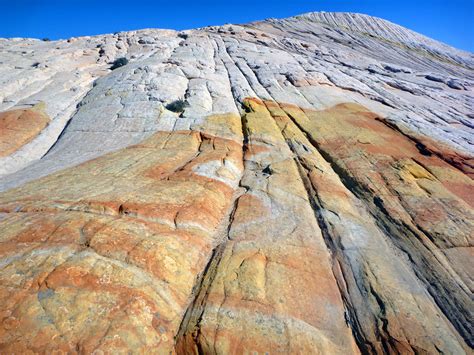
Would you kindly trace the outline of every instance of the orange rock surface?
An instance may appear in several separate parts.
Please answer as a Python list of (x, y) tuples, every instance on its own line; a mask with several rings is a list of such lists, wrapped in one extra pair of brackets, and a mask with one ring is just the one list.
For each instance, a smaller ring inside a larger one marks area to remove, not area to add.
[(360, 14), (322, 12), (236, 25), (213, 26), (183, 31), (148, 29), (51, 41), (24, 38), (0, 39), (0, 354), (261, 354), (473, 354), (474, 228), (474, 56), (384, 20)]
[[(1, 319), (0, 346), (2, 352), (50, 352), (54, 350), (89, 353), (95, 350), (114, 352), (129, 349), (144, 352), (151, 348), (171, 350), (185, 309), (188, 305), (196, 277), (204, 268), (215, 244), (222, 238), (218, 228), (231, 207), (233, 194), (242, 169), (242, 148), (239, 142), (203, 135), (198, 132), (177, 132), (173, 133), (157, 133), (142, 143), (39, 180), (3, 194), (0, 198), (2, 239), (0, 249), (4, 263), (0, 277)], [(199, 167), (215, 162), (219, 167), (214, 178), (199, 172)]]
[(294, 105), (251, 99), (243, 101), (246, 112), (241, 118), (241, 135), (233, 128), (230, 138), (221, 138), (197, 131), (158, 132), (143, 142), (59, 172), (0, 194), (2, 270), (0, 274), (1, 352), (114, 352), (203, 353), (406, 353), (414, 351), (460, 353), (468, 350), (462, 338), (468, 327), (469, 292), (472, 288), (469, 269), (473, 226), (472, 198), (473, 182), (465, 173), (434, 154), (422, 154), (415, 143), (359, 104), (342, 104), (323, 111), (304, 110)]
[(5, 157), (13, 153), (34, 139), (48, 124), (50, 120), (48, 116), (42, 111), (42, 105), (38, 105), (29, 109), (16, 109), (4, 112), (0, 112), (0, 157)]

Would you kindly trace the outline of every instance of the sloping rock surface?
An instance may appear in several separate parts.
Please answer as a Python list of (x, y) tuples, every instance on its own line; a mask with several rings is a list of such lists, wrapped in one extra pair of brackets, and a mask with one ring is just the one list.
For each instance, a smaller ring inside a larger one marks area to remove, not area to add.
[[(0, 353), (76, 353), (239, 354), (243, 353), (406, 354), (431, 353), (472, 354), (474, 202), (474, 55), (448, 46), (391, 23), (365, 15), (342, 13), (312, 13), (282, 20), (272, 19), (245, 25), (229, 25), (178, 32), (152, 29), (48, 42), (31, 39), (0, 39)], [(125, 56), (129, 63), (111, 70), (112, 63)]]
[(35, 138), (49, 123), (49, 118), (39, 109), (34, 108), (18, 109), (0, 113), (0, 156), (4, 157), (10, 155)]

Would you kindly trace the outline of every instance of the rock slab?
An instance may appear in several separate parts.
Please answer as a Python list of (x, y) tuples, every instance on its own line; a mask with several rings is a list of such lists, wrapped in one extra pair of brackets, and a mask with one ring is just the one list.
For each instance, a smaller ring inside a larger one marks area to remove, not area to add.
[[(448, 46), (381, 19), (350, 13), (312, 13), (285, 19), (273, 19), (242, 25), (215, 26), (179, 32), (152, 29), (48, 42), (31, 39), (0, 39), (0, 309), (0, 353), (315, 354), (472, 354), (474, 203), (474, 55)], [(114, 69), (113, 62), (125, 56), (129, 63)]]

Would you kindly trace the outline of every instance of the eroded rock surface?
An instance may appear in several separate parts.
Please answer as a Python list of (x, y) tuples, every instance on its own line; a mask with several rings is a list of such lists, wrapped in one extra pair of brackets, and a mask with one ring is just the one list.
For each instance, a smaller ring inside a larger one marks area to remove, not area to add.
[[(178, 32), (153, 29), (49, 42), (27, 39), (1, 40), (0, 200), (0, 352), (136, 353), (183, 354), (299, 353), (303, 354), (414, 353), (472, 354), (473, 341), (471, 315), (473, 308), (474, 161), (473, 134), (474, 56), (379, 19), (355, 14), (312, 13), (282, 20), (271, 19), (246, 25), (230, 25)], [(112, 61), (125, 56), (130, 63), (111, 71)], [(170, 103), (183, 99), (182, 108), (173, 113)]]
[(4, 157), (10, 155), (18, 150), (23, 146), (33, 140), (49, 123), (50, 119), (43, 111), (42, 113), (41, 105), (32, 108), (20, 109), (7, 111), (0, 114), (0, 156)]

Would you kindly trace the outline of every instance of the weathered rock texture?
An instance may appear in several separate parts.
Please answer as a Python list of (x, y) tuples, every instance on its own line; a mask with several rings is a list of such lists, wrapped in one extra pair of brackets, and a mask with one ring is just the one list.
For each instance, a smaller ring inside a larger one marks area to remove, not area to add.
[(18, 109), (0, 113), (0, 156), (3, 157), (10, 155), (35, 138), (49, 123), (49, 118), (37, 108), (33, 107), (34, 108)]
[[(450, 47), (383, 20), (362, 15), (339, 13), (312, 13), (292, 18), (185, 31), (146, 30), (49, 42), (27, 39), (0, 39), (0, 321), (0, 353), (168, 353), (186, 354), (297, 353), (305, 354), (416, 353), (472, 354), (474, 202), (474, 55)], [(169, 104), (182, 98), (186, 103), (181, 112), (171, 112)], [(110, 70), (112, 61), (125, 56), (129, 64)]]

